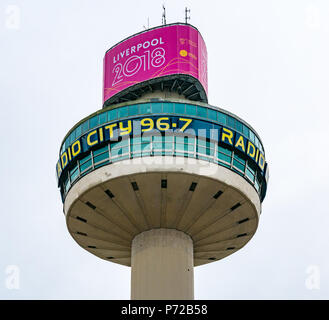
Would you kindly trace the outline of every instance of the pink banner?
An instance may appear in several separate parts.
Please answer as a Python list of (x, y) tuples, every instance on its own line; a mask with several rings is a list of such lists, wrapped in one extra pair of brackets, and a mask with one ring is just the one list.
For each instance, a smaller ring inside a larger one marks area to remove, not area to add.
[(159, 77), (177, 74), (184, 74), (192, 76), (199, 81), (207, 94), (207, 52), (205, 44), (199, 32), (194, 28), (188, 25), (184, 25), (174, 24), (153, 29), (140, 33), (125, 40), (106, 52), (104, 59), (104, 89), (103, 96), (104, 102), (118, 93), (127, 88), (148, 80)]

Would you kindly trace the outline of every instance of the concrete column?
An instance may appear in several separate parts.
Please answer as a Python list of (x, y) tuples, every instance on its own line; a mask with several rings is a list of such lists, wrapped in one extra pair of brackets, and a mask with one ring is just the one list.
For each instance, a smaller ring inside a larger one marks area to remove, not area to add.
[(149, 300), (153, 299), (158, 300), (180, 299), (185, 300), (194, 298), (193, 254), (193, 242), (190, 236), (183, 232), (172, 229), (164, 229), (160, 228), (143, 232), (137, 235), (132, 242), (131, 269), (131, 299), (136, 300), (144, 299)]

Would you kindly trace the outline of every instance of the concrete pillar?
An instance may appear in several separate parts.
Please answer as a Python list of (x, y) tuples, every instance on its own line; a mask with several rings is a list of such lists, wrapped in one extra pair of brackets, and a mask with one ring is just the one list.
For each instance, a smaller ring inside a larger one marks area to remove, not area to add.
[(143, 232), (137, 235), (132, 242), (131, 269), (131, 299), (136, 300), (144, 299), (149, 300), (153, 299), (158, 300), (180, 299), (185, 300), (194, 298), (193, 254), (193, 242), (190, 236), (183, 232), (172, 229), (166, 229), (160, 228)]

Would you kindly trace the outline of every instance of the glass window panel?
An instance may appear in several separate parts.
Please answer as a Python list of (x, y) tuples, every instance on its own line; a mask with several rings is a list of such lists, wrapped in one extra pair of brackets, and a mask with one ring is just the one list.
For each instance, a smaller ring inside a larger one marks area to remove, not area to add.
[(90, 129), (91, 129), (98, 126), (99, 124), (99, 119), (98, 115), (90, 119), (89, 120)]
[(88, 161), (81, 165), (80, 166), (80, 172), (83, 172), (84, 171), (92, 165), (92, 161), (90, 160), (88, 160)]
[(152, 113), (162, 113), (162, 103), (153, 103), (151, 104), (152, 108)]
[(176, 143), (175, 146), (175, 150), (184, 150), (184, 144), (178, 143)]
[(218, 122), (224, 125), (228, 124), (227, 123), (227, 116), (224, 114), (220, 112), (217, 112), (217, 118)]
[(80, 124), (75, 130), (76, 134), (76, 138), (80, 137), (82, 133), (82, 128)]
[(82, 125), (82, 133), (84, 133), (88, 131), (89, 129), (89, 120), (86, 120)]
[(243, 133), (248, 139), (249, 137), (249, 128), (247, 126), (243, 125)]
[(196, 115), (196, 106), (194, 105), (188, 105), (187, 103), (186, 108), (186, 114), (189, 115)]
[(208, 145), (206, 140), (198, 139), (197, 138), (197, 142), (198, 146), (206, 146), (204, 147), (209, 146), (209, 142)]
[(245, 167), (245, 166), (238, 161), (234, 159), (233, 162), (233, 166), (234, 166), (239, 169), (239, 170), (244, 171)]
[(231, 156), (232, 152), (232, 151), (226, 148), (219, 146), (218, 147), (218, 151), (219, 151), (227, 155)]
[(176, 144), (177, 143), (184, 143), (184, 137), (175, 137)]
[(144, 114), (151, 113), (151, 104), (149, 103), (145, 104), (140, 104), (139, 107), (139, 114)]
[(232, 162), (231, 161), (231, 157), (218, 152), (217, 156), (218, 158), (219, 159), (228, 163)]
[(107, 145), (97, 150), (93, 151), (93, 155), (95, 156), (100, 154), (106, 151), (108, 151), (108, 146)]
[(173, 144), (171, 143), (164, 143), (164, 148), (168, 150), (171, 150), (173, 148)]
[(207, 148), (203, 147), (197, 146), (197, 151), (198, 153), (207, 154)]
[(175, 104), (175, 113), (185, 114), (185, 104)]
[(166, 113), (173, 113), (174, 111), (174, 107), (173, 103), (163, 103), (163, 112)]
[(254, 180), (254, 176), (252, 172), (248, 169), (247, 168), (246, 173), (247, 177), (253, 182)]
[(91, 154), (88, 155), (79, 161), (80, 165), (80, 169), (81, 167), (81, 165), (87, 161), (91, 159)]
[(75, 180), (79, 175), (79, 171), (77, 170), (72, 173), (71, 174), (70, 178), (71, 176), (71, 182), (75, 181)]
[(250, 138), (251, 142), (255, 143), (255, 137), (254, 133), (250, 130), (249, 135), (250, 133)]
[(241, 155), (239, 155), (236, 151), (234, 154), (234, 158), (245, 164), (245, 161)]
[(140, 144), (141, 142), (141, 137), (136, 137), (138, 138), (132, 138), (131, 141), (132, 144)]
[(104, 153), (94, 157), (94, 163), (97, 163), (103, 160), (108, 159), (109, 155), (108, 152), (106, 152)]
[(162, 136), (153, 136), (152, 140), (155, 142), (162, 142), (163, 138)]
[(174, 138), (174, 136), (165, 136), (165, 140), (164, 138), (165, 142), (173, 142)]
[(197, 116), (207, 118), (207, 108), (202, 107), (198, 106), (197, 109)]
[(212, 109), (208, 109), (208, 118), (216, 121), (217, 119), (217, 113), (216, 111)]
[(235, 128), (235, 119), (229, 116), (227, 118), (227, 125), (232, 128)]
[(117, 118), (117, 109), (113, 109), (113, 110), (108, 111), (108, 121), (116, 120)]
[(138, 111), (139, 105), (131, 105), (130, 107), (129, 105), (129, 110), (128, 112), (129, 116), (137, 115), (139, 110)]
[(99, 117), (99, 123), (102, 124), (106, 123), (107, 121), (107, 112), (104, 112), (100, 114)]
[(118, 108), (118, 117), (119, 119), (123, 117), (127, 117), (128, 115), (128, 107), (120, 107), (122, 108)]
[(243, 133), (243, 127), (241, 122), (237, 120), (235, 122), (235, 126), (236, 130), (240, 132), (241, 133)]
[(140, 152), (141, 150), (141, 145), (139, 144), (135, 144), (133, 145), (132, 146), (132, 152)]
[(157, 142), (153, 143), (153, 149), (162, 149), (163, 147), (161, 142)]

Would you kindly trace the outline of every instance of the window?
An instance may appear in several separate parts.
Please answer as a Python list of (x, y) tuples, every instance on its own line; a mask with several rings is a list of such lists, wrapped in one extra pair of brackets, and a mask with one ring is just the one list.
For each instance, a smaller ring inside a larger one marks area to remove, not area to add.
[(224, 114), (220, 112), (217, 112), (217, 118), (218, 122), (224, 125), (226, 125), (227, 121), (227, 116)]
[(166, 113), (173, 113), (174, 111), (174, 105), (171, 103), (163, 103), (163, 112)]
[(198, 106), (197, 109), (197, 116), (205, 118), (207, 117), (207, 108), (202, 107)]
[(102, 124), (106, 123), (107, 121), (107, 112), (104, 112), (100, 114), (99, 117), (99, 123)]
[(162, 113), (162, 103), (152, 103), (152, 113)]
[(208, 118), (212, 120), (215, 120), (216, 122), (217, 118), (217, 113), (216, 111), (212, 109), (208, 109)]
[(89, 120), (86, 120), (82, 125), (82, 133), (84, 133), (88, 131), (89, 129)]
[(123, 117), (127, 117), (128, 115), (128, 107), (120, 107), (122, 108), (118, 108), (118, 117), (119, 119)]
[(151, 113), (151, 106), (148, 102), (148, 104), (140, 104), (140, 114), (144, 114)]
[(76, 138), (80, 137), (82, 133), (82, 126), (80, 125), (75, 129), (76, 133)]
[(186, 105), (186, 114), (189, 115), (196, 115), (196, 106), (194, 105)]
[(228, 116), (227, 119), (227, 125), (232, 128), (235, 128), (235, 119), (230, 116)]
[(185, 112), (185, 105), (183, 104), (175, 104), (175, 113), (177, 113), (184, 114)]
[(137, 115), (138, 113), (138, 107), (140, 106), (136, 105), (131, 105), (130, 107), (129, 105), (128, 115), (130, 116)]
[(235, 120), (235, 126), (236, 130), (240, 132), (241, 133), (243, 133), (243, 126), (241, 122), (237, 120)]
[(243, 133), (249, 140), (249, 128), (247, 126), (243, 125)]
[(96, 116), (95, 116), (89, 120), (90, 129), (97, 127), (99, 124), (99, 119), (98, 115)]
[(108, 121), (116, 120), (117, 118), (117, 109), (113, 109), (113, 110), (108, 111)]

